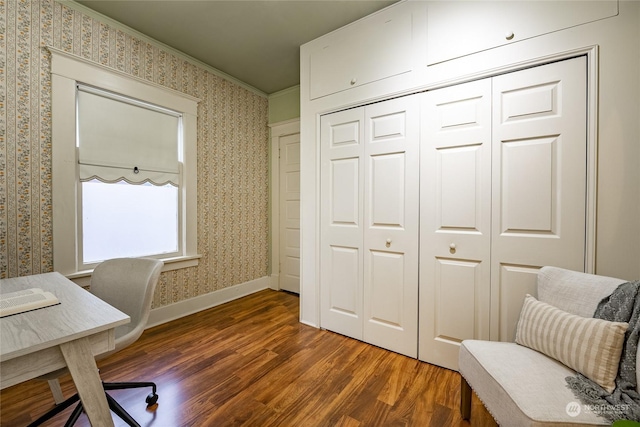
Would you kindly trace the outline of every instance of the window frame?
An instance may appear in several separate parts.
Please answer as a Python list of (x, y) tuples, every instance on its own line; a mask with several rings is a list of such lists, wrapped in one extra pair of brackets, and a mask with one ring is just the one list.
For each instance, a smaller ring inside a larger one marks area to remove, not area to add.
[(52, 118), (52, 184), (53, 206), (53, 269), (70, 278), (78, 278), (90, 276), (92, 268), (80, 264), (82, 239), (80, 209), (81, 199), (78, 166), (78, 150), (76, 146), (76, 88), (78, 84), (88, 85), (175, 111), (182, 115), (182, 173), (179, 200), (180, 217), (179, 234), (181, 253), (171, 257), (155, 256), (165, 262), (164, 272), (198, 265), (197, 240), (197, 109), (199, 99), (92, 62), (48, 46), (51, 56)]

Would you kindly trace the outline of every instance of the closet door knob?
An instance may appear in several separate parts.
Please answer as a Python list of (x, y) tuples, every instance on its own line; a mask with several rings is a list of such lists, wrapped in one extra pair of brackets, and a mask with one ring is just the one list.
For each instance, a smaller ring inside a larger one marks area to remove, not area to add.
[(389, 238), (387, 239), (386, 240), (386, 247), (390, 247), (391, 245), (392, 240), (393, 239)]
[(505, 39), (508, 40), (512, 40), (514, 37), (514, 32), (512, 31), (507, 31), (505, 34)]
[(455, 243), (451, 243), (449, 246), (450, 250), (450, 253), (454, 254), (456, 251), (456, 245)]
[(352, 78), (350, 82), (351, 85), (355, 85), (357, 81), (357, 79), (356, 78)]

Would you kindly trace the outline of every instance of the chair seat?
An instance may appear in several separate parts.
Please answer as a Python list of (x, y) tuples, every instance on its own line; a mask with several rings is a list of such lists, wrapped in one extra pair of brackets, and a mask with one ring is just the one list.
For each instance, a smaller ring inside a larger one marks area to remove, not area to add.
[[(464, 377), (499, 424), (504, 427), (547, 426), (611, 425), (602, 418), (584, 408), (566, 385), (565, 377), (576, 375), (574, 371), (557, 361), (529, 348), (514, 343), (471, 340), (466, 340), (462, 343), (459, 355), (460, 361), (460, 373)], [(568, 414), (567, 408), (572, 402), (579, 406), (581, 412), (573, 417)]]

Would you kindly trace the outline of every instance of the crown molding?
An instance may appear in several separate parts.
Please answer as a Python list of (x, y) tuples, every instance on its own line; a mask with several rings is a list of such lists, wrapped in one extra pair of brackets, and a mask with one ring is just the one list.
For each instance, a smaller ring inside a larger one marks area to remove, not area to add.
[(301, 90), (300, 89), (300, 85), (299, 84), (297, 85), (283, 89), (279, 91), (269, 94), (268, 97), (270, 99), (288, 95), (290, 93)]
[(264, 98), (269, 98), (266, 93), (236, 78), (213, 67), (186, 54), (146, 35), (117, 21), (91, 9), (73, 0), (54, 0), (58, 3), (65, 6), (82, 13), (111, 27), (124, 32), (134, 37), (172, 54), (219, 77), (223, 78), (239, 86)]

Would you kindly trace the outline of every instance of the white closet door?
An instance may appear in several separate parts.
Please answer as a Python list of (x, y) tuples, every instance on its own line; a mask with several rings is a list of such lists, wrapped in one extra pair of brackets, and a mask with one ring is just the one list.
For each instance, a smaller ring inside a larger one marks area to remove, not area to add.
[(321, 121), (321, 267), (320, 275), (321, 327), (358, 339), (362, 339), (363, 323), (363, 212), (364, 170), (362, 163), (364, 152), (364, 108), (359, 108), (322, 116)]
[(467, 339), (489, 339), (490, 289), (491, 186), (491, 78), (424, 93), (422, 100), (421, 170), (420, 245), (420, 323), (419, 358), (424, 361), (457, 370), (460, 341)]
[(585, 218), (587, 161), (586, 132), (586, 59), (582, 57), (495, 77), (493, 81), (493, 147), (492, 151), (493, 183), (492, 266), (492, 339), (512, 340), (525, 293), (536, 294), (535, 279), (537, 270), (543, 265), (553, 265), (583, 272), (585, 265)]
[(364, 341), (412, 357), (417, 357), (418, 265), (419, 159), (419, 96), (409, 96), (365, 107), (365, 133), (364, 226)]

